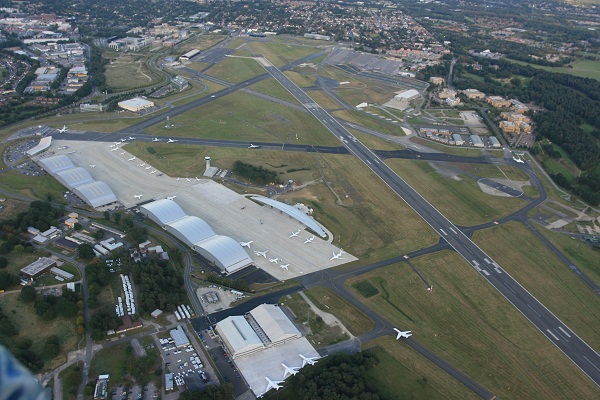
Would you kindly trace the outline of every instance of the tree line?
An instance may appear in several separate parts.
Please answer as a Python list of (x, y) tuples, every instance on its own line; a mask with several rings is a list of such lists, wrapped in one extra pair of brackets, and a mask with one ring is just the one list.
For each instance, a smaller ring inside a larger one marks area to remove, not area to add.
[(233, 169), (233, 173), (237, 176), (243, 180), (259, 185), (265, 185), (271, 183), (278, 183), (277, 172), (266, 169), (261, 166), (256, 167), (250, 164), (245, 163), (238, 160), (234, 162)]

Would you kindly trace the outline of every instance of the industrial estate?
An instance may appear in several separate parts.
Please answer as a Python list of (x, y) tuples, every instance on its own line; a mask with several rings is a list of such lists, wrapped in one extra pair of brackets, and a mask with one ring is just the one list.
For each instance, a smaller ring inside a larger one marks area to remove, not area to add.
[[(49, 107), (3, 127), (0, 214), (0, 343), (4, 352), (24, 365), (31, 392), (56, 399), (161, 399), (344, 398), (597, 398), (600, 393), (600, 263), (600, 214), (595, 184), (597, 151), (549, 140), (550, 120), (581, 118), (580, 127), (592, 135), (600, 129), (592, 117), (553, 114), (562, 107), (529, 93), (559, 81), (592, 98), (599, 81), (565, 81), (524, 64), (556, 69), (587, 52), (598, 64), (597, 37), (593, 30), (573, 43), (543, 47), (544, 55), (520, 59), (506, 41), (542, 51), (519, 18), (504, 27), (503, 13), (494, 18), (475, 1), (477, 25), (421, 15), (428, 2), (403, 9), (393, 2), (324, 5), (336, 23), (312, 9), (313, 4), (203, 3), (191, 14), (177, 6), (178, 24), (156, 19), (115, 36), (84, 39), (99, 23), (27, 9), (6, 9), (0, 27), (9, 46), (1, 62), (7, 76), (5, 97), (18, 90)], [(311, 22), (302, 26), (296, 19), (265, 21), (255, 9), (244, 14), (242, 6), (291, 11)], [(462, 49), (462, 35), (474, 26), (487, 28), (489, 48)], [(0, 97), (3, 101), (30, 107), (22, 98)], [(350, 23), (358, 14), (365, 25), (360, 29)], [(564, 7), (544, 5), (551, 16)], [(25, 26), (46, 28), (30, 35)], [(211, 10), (218, 10), (219, 22), (211, 20)]]

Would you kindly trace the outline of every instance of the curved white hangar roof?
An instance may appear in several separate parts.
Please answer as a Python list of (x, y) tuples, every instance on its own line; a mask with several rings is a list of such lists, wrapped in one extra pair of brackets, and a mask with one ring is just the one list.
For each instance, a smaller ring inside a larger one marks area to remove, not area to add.
[(70, 168), (74, 168), (74, 164), (72, 162), (67, 156), (63, 155), (59, 155), (41, 159), (39, 161), (43, 166), (46, 171), (51, 174), (55, 174), (56, 173)]
[(205, 221), (195, 216), (187, 216), (179, 205), (172, 200), (162, 199), (140, 206), (140, 211), (152, 220), (207, 259), (215, 264), (223, 271), (228, 274), (232, 273), (251, 264), (252, 260), (238, 242), (227, 236), (217, 235)]
[(45, 170), (65, 186), (71, 190), (78, 196), (88, 204), (96, 208), (119, 201), (113, 192), (107, 184), (101, 181), (96, 181), (85, 168), (76, 167), (67, 155), (58, 155), (37, 160), (37, 162), (41, 164)]
[(266, 197), (260, 196), (251, 196), (251, 198), (266, 205), (271, 206), (287, 214), (300, 222), (309, 228), (321, 237), (325, 237), (326, 233), (322, 227), (311, 217), (307, 215), (303, 212), (299, 210), (294, 207), (278, 201)]
[(41, 139), (38, 145), (37, 145), (26, 152), (27, 156), (33, 156), (46, 150), (50, 147), (52, 139), (52, 136), (48, 136)]

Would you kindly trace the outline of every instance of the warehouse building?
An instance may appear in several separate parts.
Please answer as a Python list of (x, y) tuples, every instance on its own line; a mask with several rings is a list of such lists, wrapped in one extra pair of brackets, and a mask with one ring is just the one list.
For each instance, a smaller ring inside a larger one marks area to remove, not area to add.
[(497, 148), (501, 147), (501, 145), (497, 138), (494, 136), (490, 136), (489, 138), (490, 144), (493, 146), (491, 147)]
[(80, 167), (76, 167), (67, 155), (58, 155), (37, 160), (44, 170), (54, 177), (65, 186), (71, 190), (81, 199), (93, 207), (97, 208), (117, 202), (116, 196), (107, 184), (101, 181), (95, 181), (88, 171)]
[(56, 267), (56, 261), (52, 259), (46, 257), (42, 257), (32, 263), (21, 269), (21, 276), (26, 279), (32, 280), (41, 275), (45, 272), (54, 267)]
[(470, 135), (470, 138), (473, 146), (476, 147), (484, 147), (484, 144), (480, 137), (477, 135)]
[(235, 359), (244, 356), (263, 350), (265, 346), (254, 330), (243, 316), (231, 316), (219, 322), (216, 326), (216, 330), (231, 357)]
[(125, 110), (133, 112), (137, 112), (154, 107), (154, 102), (140, 98), (135, 98), (123, 101), (117, 103), (119, 107)]
[(461, 135), (459, 134), (452, 134), (452, 139), (454, 140), (455, 144), (460, 146), (464, 144), (464, 140), (463, 140)]
[(240, 244), (230, 237), (216, 234), (208, 224), (200, 218), (193, 216), (188, 216), (179, 205), (172, 200), (162, 199), (140, 206), (140, 212), (151, 219), (202, 256), (219, 267), (223, 273), (230, 274), (240, 269), (252, 264), (252, 260)]

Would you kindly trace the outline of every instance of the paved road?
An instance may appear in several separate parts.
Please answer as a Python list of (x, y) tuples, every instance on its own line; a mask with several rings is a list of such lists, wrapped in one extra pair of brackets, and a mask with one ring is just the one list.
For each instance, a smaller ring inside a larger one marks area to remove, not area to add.
[(338, 122), (289, 79), (282, 72), (272, 65), (264, 65), (265, 69), (277, 80), (339, 139), (349, 151), (359, 158), (395, 192), (462, 256), (542, 333), (593, 381), (600, 387), (600, 355), (579, 337), (510, 275), (455, 225), (451, 222), (402, 179), (373, 152), (356, 139)]

